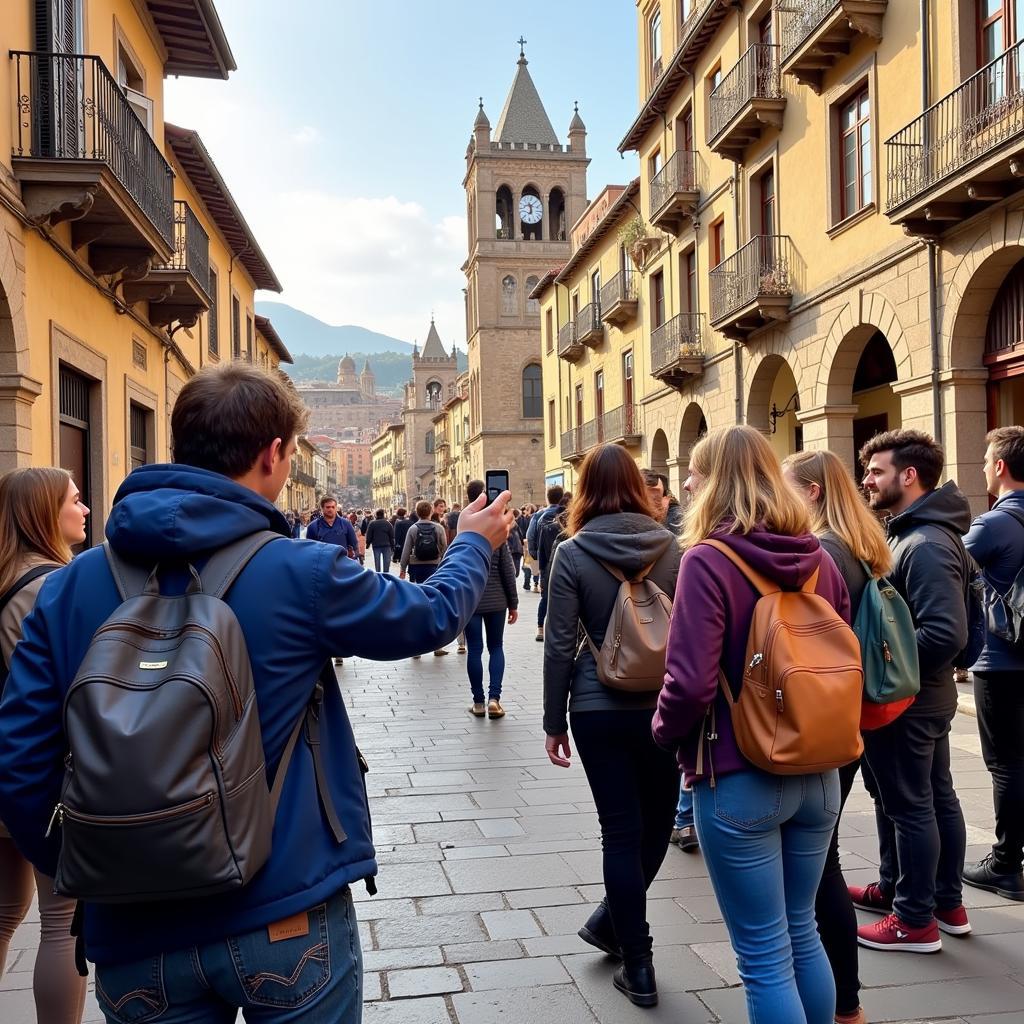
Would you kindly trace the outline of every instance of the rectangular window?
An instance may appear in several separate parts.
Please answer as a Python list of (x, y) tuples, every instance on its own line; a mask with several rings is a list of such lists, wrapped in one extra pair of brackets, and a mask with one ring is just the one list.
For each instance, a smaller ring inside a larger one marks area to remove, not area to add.
[[(92, 411), (92, 390), (95, 385), (90, 379), (61, 363), (59, 367), (59, 465), (72, 473), (84, 504), (93, 505), (92, 497), (94, 430)], [(83, 546), (90, 544), (88, 538)]]
[(152, 411), (132, 401), (130, 407), (130, 465), (133, 470), (145, 464), (149, 461), (148, 455), (150, 450)]
[(623, 354), (622, 360), (623, 370), (623, 402), (628, 422), (626, 432), (631, 433), (630, 427), (632, 422), (632, 408), (634, 401), (634, 357), (631, 349)]
[(661, 170), (662, 166), (661, 150), (656, 150), (649, 158), (648, 162), (649, 170), (649, 180), (653, 180)]
[(661, 19), (660, 5), (650, 17), (648, 24), (648, 45), (652, 75), (651, 82), (654, 83), (660, 75), (660, 64), (662, 56)]
[(724, 230), (724, 217), (712, 223), (709, 229), (709, 236), (711, 260), (712, 269), (717, 266), (723, 261), (725, 255)]
[(209, 274), (209, 284), (211, 303), (208, 318), (208, 350), (211, 355), (219, 355), (218, 318), (218, 274), (211, 268)]
[(603, 416), (604, 410), (604, 370), (599, 370), (595, 375), (595, 415), (598, 420)]
[(665, 322), (665, 309), (664, 276), (661, 270), (651, 276), (650, 290), (651, 312), (651, 325), (652, 329), (659, 327)]
[(601, 278), (601, 273), (599, 268), (592, 272), (590, 279), (591, 294), (591, 302), (600, 304)]
[(584, 392), (583, 383), (576, 384), (575, 395), (575, 401), (576, 405), (575, 416), (575, 423), (577, 427), (582, 426), (584, 415)]
[(680, 263), (681, 275), (681, 312), (694, 313), (699, 312), (697, 297), (696, 264), (696, 250), (692, 248), (681, 256)]
[(240, 306), (237, 296), (232, 296), (232, 357), (236, 359), (241, 358), (241, 339)]
[(760, 22), (758, 26), (758, 41), (763, 45), (771, 45), (773, 42), (772, 14), (770, 10)]
[(693, 121), (692, 108), (688, 107), (684, 113), (677, 119), (676, 126), (676, 133), (677, 151), (689, 152), (694, 150)]
[(839, 123), (840, 201), (840, 218), (844, 219), (868, 205), (872, 200), (872, 164), (870, 110), (868, 91), (866, 87), (841, 107)]
[(770, 168), (760, 176), (759, 183), (760, 213), (760, 226), (762, 235), (776, 235), (776, 196), (774, 171)]
[(706, 80), (707, 90), (709, 96), (721, 83), (723, 75), (720, 63), (709, 73)]
[(550, 307), (546, 312), (545, 321), (546, 347), (547, 353), (552, 353), (554, 349), (553, 311)]
[(253, 321), (252, 317), (247, 315), (246, 322), (246, 352), (247, 362), (253, 363)]
[(554, 447), (556, 439), (556, 405), (554, 399), (548, 401), (548, 447)]

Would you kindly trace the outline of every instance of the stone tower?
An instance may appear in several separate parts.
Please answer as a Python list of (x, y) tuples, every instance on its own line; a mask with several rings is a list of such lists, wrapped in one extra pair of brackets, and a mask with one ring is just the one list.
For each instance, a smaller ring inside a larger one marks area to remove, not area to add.
[(375, 376), (370, 366), (368, 358), (366, 359), (360, 377), (360, 388), (364, 398), (371, 399), (375, 398)]
[(347, 353), (339, 363), (337, 382), (340, 387), (349, 390), (358, 390), (358, 385), (356, 377), (356, 369), (355, 362)]
[(508, 469), (515, 502), (543, 500), (543, 414), (548, 396), (524, 405), (523, 375), (528, 365), (541, 363), (541, 330), (538, 304), (527, 296), (545, 272), (563, 265), (570, 256), (569, 230), (587, 206), (585, 128), (577, 111), (569, 128), (569, 145), (560, 144), (528, 70), (528, 62), (521, 48), (515, 76), (493, 135), (481, 100), (466, 155), (467, 167), (465, 182), (470, 247), (466, 264), (466, 307), (470, 384), (470, 474), (482, 478), (486, 469)]

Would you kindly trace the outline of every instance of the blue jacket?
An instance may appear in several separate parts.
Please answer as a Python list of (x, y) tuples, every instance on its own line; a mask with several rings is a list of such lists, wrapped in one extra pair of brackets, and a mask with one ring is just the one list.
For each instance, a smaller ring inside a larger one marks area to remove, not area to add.
[[(998, 499), (990, 510), (975, 518), (963, 539), (965, 547), (978, 564), (988, 584), (1001, 593), (1006, 593), (1024, 564), (1024, 529), (1014, 517), (1001, 510), (1010, 505), (1019, 515), (1024, 514), (1024, 491), (1014, 491)], [(1018, 672), (1024, 669), (1024, 651), (988, 633), (985, 647), (973, 670), (983, 672)]]
[[(397, 660), (445, 646), (462, 631), (478, 604), (490, 571), (491, 549), (484, 537), (462, 533), (428, 584), (419, 586), (364, 570), (337, 546), (307, 541), (271, 542), (254, 557), (226, 597), (246, 636), (256, 689), (268, 774), (272, 779), (292, 725), (304, 711), (319, 671), (331, 655)], [(245, 888), (197, 901), (87, 906), (85, 921), (86, 952), (95, 963), (115, 964), (255, 930), (321, 902), (346, 885), (377, 873), (364, 790), (341, 689), (329, 688), (323, 705), (322, 752), (333, 800), (349, 839), (337, 845), (320, 811), (309, 747), (300, 742), (290, 765), (275, 824), (271, 859)], [(25, 855), (46, 875), (54, 875), (58, 837), (43, 838), (60, 790), (67, 743), (62, 731), (62, 701), (95, 632), (120, 602), (102, 548), (84, 552), (44, 585), (13, 656), (0, 710), (0, 817)], [(208, 551), (254, 531), (270, 528), (288, 537), (284, 515), (262, 497), (219, 474), (186, 466), (148, 465), (134, 471), (120, 487), (106, 530), (109, 542), (128, 558), (146, 562), (190, 558), (200, 567)], [(185, 567), (160, 575), (164, 592), (183, 592)]]
[(536, 513), (531, 517), (527, 531), (526, 541), (529, 552), (532, 557), (537, 558), (539, 542), (538, 532), (542, 525), (559, 514), (562, 510), (562, 506), (558, 504), (550, 505)]
[(307, 531), (306, 539), (321, 542), (338, 545), (354, 552), (358, 550), (358, 543), (354, 527), (348, 519), (339, 515), (330, 527), (322, 516), (310, 522)]

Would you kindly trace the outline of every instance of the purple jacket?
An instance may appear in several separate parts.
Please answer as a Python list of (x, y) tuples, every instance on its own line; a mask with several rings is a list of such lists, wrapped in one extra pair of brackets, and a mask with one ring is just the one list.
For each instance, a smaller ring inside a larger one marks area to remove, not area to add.
[[(728, 704), (719, 689), (718, 674), (720, 664), (736, 695), (743, 671), (750, 622), (759, 594), (736, 566), (719, 551), (701, 544), (685, 552), (677, 581), (666, 659), (666, 674), (652, 728), (656, 743), (666, 748), (677, 748), (677, 759), (688, 783), (695, 781), (699, 730), (710, 702), (715, 701), (718, 738), (709, 747), (715, 777), (751, 767), (740, 752), (734, 736)], [(728, 544), (755, 569), (787, 589), (798, 589), (821, 564), (816, 593), (825, 598), (848, 623), (851, 617), (849, 598), (845, 583), (833, 561), (812, 534), (795, 537), (773, 534), (760, 527), (745, 535), (716, 532), (713, 537)]]

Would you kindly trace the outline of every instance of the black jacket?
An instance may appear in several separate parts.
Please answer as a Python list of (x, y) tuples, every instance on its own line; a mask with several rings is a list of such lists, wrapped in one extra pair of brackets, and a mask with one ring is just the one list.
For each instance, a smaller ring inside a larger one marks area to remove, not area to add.
[(517, 579), (511, 553), (506, 543), (492, 553), (488, 578), (484, 593), (476, 609), (477, 614), (484, 614), (518, 608)]
[(593, 656), (585, 645), (578, 658), (580, 623), (596, 647), (600, 649), (621, 583), (598, 562), (604, 560), (632, 576), (654, 562), (649, 578), (671, 597), (674, 593), (682, 553), (673, 534), (648, 516), (631, 513), (622, 513), (594, 518), (575, 535), (557, 545), (547, 586), (548, 602), (544, 631), (544, 730), (550, 736), (567, 731), (567, 711), (654, 709), (657, 702), (657, 691), (634, 695), (606, 688), (598, 678)]
[(394, 528), (394, 550), (396, 559), (400, 558), (404, 546), (404, 542), (412, 521), (409, 517), (395, 519)]
[(565, 526), (565, 514), (564, 512), (555, 517), (550, 518), (541, 525), (537, 532), (537, 550), (536, 555), (541, 574), (542, 584), (546, 586), (549, 579), (551, 566), (555, 550), (563, 537)]
[(894, 558), (894, 567), (889, 579), (909, 605), (916, 630), (921, 678), (921, 690), (915, 702), (905, 713), (917, 716), (953, 715), (957, 705), (957, 693), (953, 676), (953, 662), (967, 644), (968, 628), (966, 596), (971, 564), (961, 539), (968, 529), (971, 521), (969, 502), (952, 481), (923, 496), (887, 523), (887, 536)]
[(395, 529), (387, 519), (375, 519), (369, 523), (365, 532), (366, 546), (371, 547), (389, 547), (393, 549), (395, 545)]

